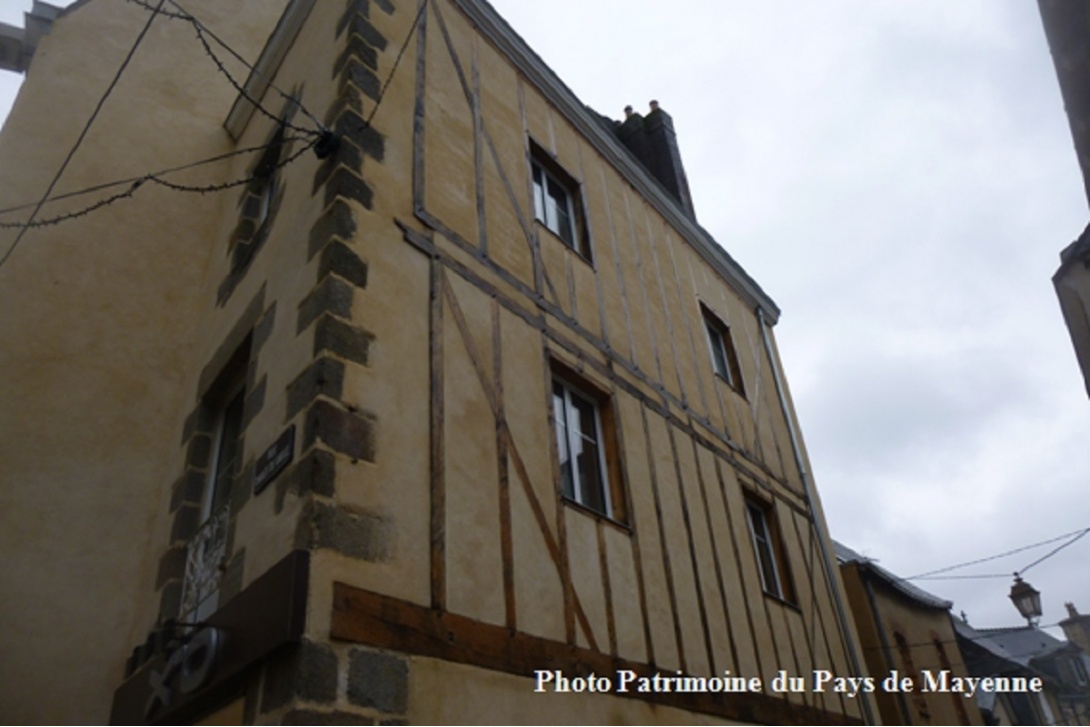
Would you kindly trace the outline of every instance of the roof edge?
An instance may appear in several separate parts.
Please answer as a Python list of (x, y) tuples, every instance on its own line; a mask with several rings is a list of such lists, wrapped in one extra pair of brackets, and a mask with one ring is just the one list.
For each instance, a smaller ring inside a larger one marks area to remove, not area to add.
[(258, 59), (254, 64), (243, 86), (243, 92), (238, 95), (223, 124), (233, 140), (238, 141), (256, 110), (255, 104), (251, 99), (258, 100), (263, 96), (271, 84), (271, 80), (282, 63), (315, 4), (317, 0), (290, 0), (276, 26), (270, 35)]
[(491, 41), (596, 148), (685, 238), (708, 263), (729, 282), (733, 283), (736, 290), (753, 308), (763, 310), (772, 325), (777, 322), (781, 311), (772, 299), (760, 286), (706, 230), (687, 215), (619, 141), (603, 129), (600, 122), (551, 69), (486, 0), (452, 0), (453, 4), (466, 14), (487, 39)]
[[(55, 20), (68, 12), (68, 9), (52, 5), (41, 0), (34, 0), (31, 10), (24, 13), (24, 27), (19, 27), (0, 22), (0, 70), (7, 70), (24, 74), (28, 71), (41, 37), (49, 33)], [(89, 0), (82, 0), (78, 5)]]
[[(452, 0), (453, 4), (469, 18), (483, 35), (495, 45), (597, 149), (683, 236), (708, 263), (733, 286), (740, 296), (753, 308), (763, 310), (773, 326), (782, 312), (772, 299), (760, 286), (707, 231), (687, 215), (617, 139), (608, 134), (596, 117), (495, 10), (484, 0)], [(244, 86), (244, 94), (239, 94), (224, 123), (229, 134), (237, 140), (254, 112), (254, 105), (248, 98), (259, 98), (268, 88), (270, 79), (284, 59), (316, 0), (291, 0), (268, 41)]]

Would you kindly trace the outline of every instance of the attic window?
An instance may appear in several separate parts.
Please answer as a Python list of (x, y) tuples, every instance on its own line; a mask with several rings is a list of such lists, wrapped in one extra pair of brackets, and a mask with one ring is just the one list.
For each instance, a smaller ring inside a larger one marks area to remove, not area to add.
[(578, 183), (555, 159), (549, 152), (531, 140), (530, 144), (532, 188), (535, 219), (559, 238), (567, 246), (587, 259), (591, 259)]
[(745, 389), (738, 356), (733, 341), (730, 328), (708, 309), (702, 305), (701, 307), (711, 354), (714, 372), (741, 395), (745, 397)]

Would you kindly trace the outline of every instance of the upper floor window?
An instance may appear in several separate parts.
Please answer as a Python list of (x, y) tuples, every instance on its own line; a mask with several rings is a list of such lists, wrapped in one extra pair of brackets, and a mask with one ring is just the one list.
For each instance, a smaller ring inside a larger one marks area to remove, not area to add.
[(551, 154), (531, 140), (531, 170), (535, 218), (556, 235), (568, 246), (589, 260), (590, 254), (582, 212), (578, 182), (557, 163)]
[(1083, 662), (1083, 658), (1081, 654), (1075, 654), (1066, 664), (1071, 671), (1072, 681), (1079, 685), (1086, 685), (1090, 680), (1090, 676), (1088, 676), (1086, 668)]
[(730, 328), (705, 307), (701, 307), (715, 373), (723, 379), (740, 394), (745, 395), (745, 390), (738, 357), (731, 335)]
[(773, 506), (748, 495), (745, 502), (746, 516), (758, 564), (758, 569), (763, 591), (779, 599), (793, 603), (795, 599), (793, 588), (790, 580)]
[(284, 126), (280, 125), (273, 133), (261, 156), (251, 171), (251, 176), (241, 201), (242, 206), (240, 219), (231, 238), (232, 271), (241, 271), (246, 267), (268, 236), (279, 206), (281, 187), (278, 174), (285, 146), (284, 135)]
[(623, 501), (620, 488), (611, 408), (605, 395), (597, 394), (585, 385), (572, 382), (571, 377), (556, 375), (553, 380), (553, 408), (562, 494), (567, 499), (614, 520), (623, 521)]

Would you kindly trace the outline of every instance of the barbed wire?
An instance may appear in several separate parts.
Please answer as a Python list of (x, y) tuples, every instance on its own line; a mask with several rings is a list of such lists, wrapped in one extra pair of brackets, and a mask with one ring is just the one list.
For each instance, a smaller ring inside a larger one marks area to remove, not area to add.
[[(47, 198), (46, 202), (54, 202), (134, 182), (145, 179), (150, 176), (161, 176), (174, 173), (225, 160), (233, 157), (260, 151), (264, 151), (277, 142), (266, 143), (266, 144), (234, 150), (186, 164), (160, 170), (147, 174), (99, 184)], [(36, 203), (27, 203), (16, 206), (0, 209), (0, 215), (6, 214), (33, 207)], [(288, 144), (302, 139), (302, 137), (286, 137), (281, 143)]]
[(24, 226), (20, 230), (16, 238), (0, 260), (0, 268), (6, 263), (17, 248), (32, 223), (58, 182), (84, 140), (95, 120), (122, 76), (151, 27), (165, 1), (159, 0), (159, 3), (136, 38), (108, 86), (100, 98), (78, 137)]
[[(186, 21), (190, 21), (190, 16), (184, 15), (182, 13), (162, 9), (158, 10), (159, 14), (165, 17), (173, 19), (178, 19)], [(127, 0), (127, 2), (140, 6), (147, 10), (152, 11), (157, 9), (145, 0)]]
[[(307, 152), (314, 148), (320, 141), (316, 138), (294, 153), (280, 161), (272, 167), (269, 173), (255, 174), (246, 177), (223, 183), (204, 185), (187, 185), (171, 182), (156, 175), (149, 175), (146, 180), (175, 191), (190, 193), (213, 193), (248, 184), (259, 179), (265, 178), (272, 172), (280, 169), (293, 162)], [(271, 145), (279, 144), (283, 142), (275, 142)]]
[[(194, 193), (212, 193), (248, 184), (266, 175), (253, 174), (227, 182), (204, 185), (187, 185), (167, 180), (164, 176), (189, 169), (223, 160), (246, 153), (263, 152), (276, 145), (284, 145), (303, 140), (302, 137), (288, 137), (257, 147), (251, 147), (215, 156), (192, 163), (122, 180), (106, 183), (47, 199), (48, 203), (122, 185), (129, 185), (128, 189), (97, 201), (78, 210), (64, 213), (48, 219), (22, 222), (0, 222), (0, 229), (18, 229), (47, 227), (82, 217), (124, 199), (130, 198), (146, 182), (151, 182), (179, 192)], [(273, 171), (283, 168), (319, 144), (322, 137), (308, 139), (304, 147), (275, 165)], [(21, 210), (33, 205), (29, 204), (0, 210), (0, 214)]]
[[(261, 114), (297, 132), (309, 135), (317, 135), (326, 130), (325, 125), (304, 106), (299, 99), (276, 86), (270, 79), (262, 77), (274, 91), (289, 103), (293, 105), (317, 126), (317, 130), (309, 129), (288, 123), (264, 107), (257, 99), (253, 98), (245, 88), (227, 69), (222, 60), (212, 48), (207, 38), (210, 38), (250, 71), (257, 74), (256, 66), (251, 63), (195, 16), (174, 0), (168, 0), (178, 11), (163, 11), (167, 17), (189, 23), (193, 28), (199, 42), (218, 70), (238, 93), (250, 103)], [(151, 10), (151, 5), (145, 0), (126, 0), (134, 5)]]
[[(204, 185), (190, 185), (169, 181), (164, 175), (223, 160), (240, 154), (266, 150), (273, 144), (284, 144), (300, 140), (300, 137), (291, 137), (258, 147), (237, 150), (184, 165), (136, 177), (96, 185), (54, 197), (49, 196), (56, 181), (37, 204), (35, 213), (25, 222), (0, 222), (0, 229), (20, 229), (19, 236), (0, 262), (5, 262), (27, 229), (44, 227), (79, 218), (122, 200), (131, 198), (140, 187), (149, 182), (175, 191), (189, 193), (213, 193), (248, 184), (265, 175), (252, 175), (227, 182)], [(294, 97), (269, 82), (269, 86), (321, 127), (321, 131), (298, 127), (271, 113), (252, 98), (227, 70), (208, 42), (206, 35), (223, 47), (235, 58), (256, 73), (256, 69), (175, 0), (161, 0), (155, 8), (146, 0), (126, 0), (153, 12), (149, 22), (159, 15), (192, 24), (204, 49), (233, 87), (262, 113), (283, 127), (304, 135), (309, 141), (301, 149), (276, 164), (274, 170), (282, 168), (312, 149), (323, 159), (334, 151), (340, 138), (325, 127)], [(36, 214), (47, 201), (52, 202), (114, 187), (129, 184), (126, 189), (79, 209), (44, 220), (35, 220)], [(412, 37), (415, 33), (426, 10), (428, 0), (423, 0), (399, 49), (389, 73), (381, 86), (374, 105), (360, 130), (369, 127), (383, 100)], [(31, 206), (27, 204), (0, 210), (1, 215)], [(163, 10), (162, 5), (169, 1), (178, 11)]]
[(35, 229), (54, 225), (84, 216), (123, 199), (131, 198), (136, 191), (143, 183), (145, 179), (139, 179), (132, 182), (130, 187), (123, 192), (107, 197), (79, 210), (62, 214), (52, 218), (22, 222), (0, 222), (0, 229)]

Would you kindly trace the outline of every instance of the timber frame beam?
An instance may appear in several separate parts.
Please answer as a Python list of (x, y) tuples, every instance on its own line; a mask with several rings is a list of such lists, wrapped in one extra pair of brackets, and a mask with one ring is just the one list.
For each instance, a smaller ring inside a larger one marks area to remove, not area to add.
[[(587, 649), (519, 632), (335, 582), (334, 588), (331, 638), (419, 656), (435, 658), (531, 678), (536, 670), (561, 670), (567, 676), (609, 675), (611, 680), (618, 670), (631, 670), (641, 677), (652, 677), (660, 672), (653, 666), (629, 661)], [(645, 693), (631, 691), (624, 695), (652, 703), (748, 723), (799, 724), (862, 724), (860, 720), (798, 704), (762, 693), (659, 692)]]

